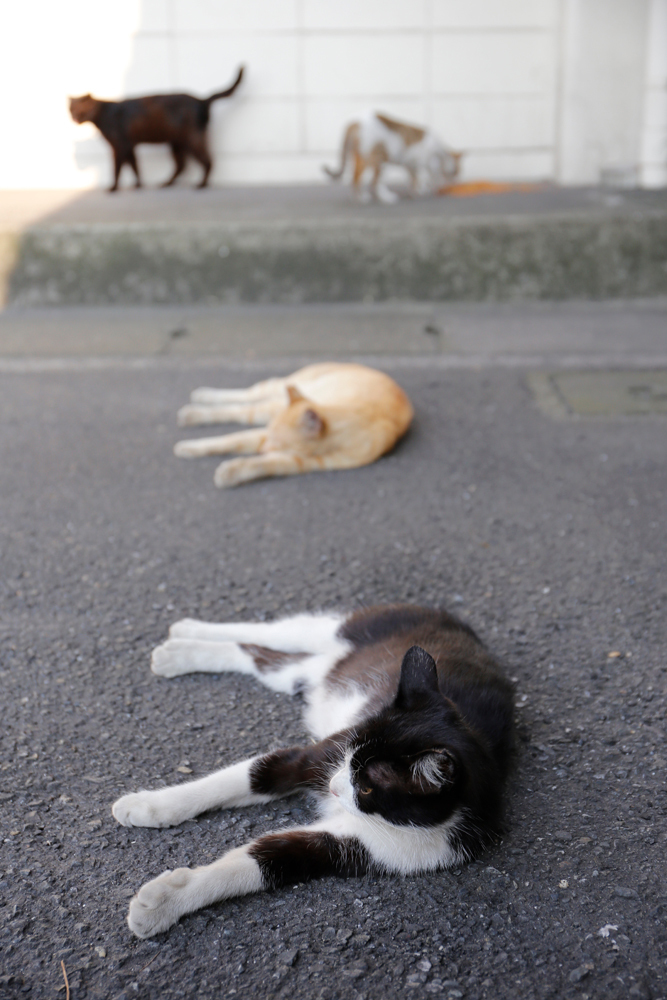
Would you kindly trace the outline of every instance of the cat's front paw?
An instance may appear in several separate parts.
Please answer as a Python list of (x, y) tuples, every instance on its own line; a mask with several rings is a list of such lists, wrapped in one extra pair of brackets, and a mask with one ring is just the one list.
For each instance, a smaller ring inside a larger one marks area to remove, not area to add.
[(186, 902), (186, 893), (193, 874), (189, 869), (182, 868), (172, 871), (168, 871), (142, 886), (136, 896), (131, 900), (127, 919), (129, 927), (135, 935), (141, 938), (148, 938), (166, 930), (176, 922), (189, 908)]
[(217, 487), (222, 488), (229, 488), (237, 485), (245, 480), (244, 471), (247, 467), (247, 459), (231, 459), (220, 464), (215, 471), (214, 476), (214, 482)]
[(115, 819), (122, 825), (132, 827), (143, 827), (160, 828), (172, 825), (172, 820), (160, 805), (158, 797), (159, 793), (147, 791), (132, 793), (119, 798), (112, 806), (112, 813)]

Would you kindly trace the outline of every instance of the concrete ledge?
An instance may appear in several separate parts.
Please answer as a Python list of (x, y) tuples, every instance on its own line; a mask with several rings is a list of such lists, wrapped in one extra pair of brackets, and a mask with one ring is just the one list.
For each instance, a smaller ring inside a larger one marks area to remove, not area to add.
[(8, 285), (8, 302), (17, 305), (247, 303), (377, 302), (398, 299), (426, 301), (597, 298), (667, 295), (667, 198), (648, 201), (630, 198), (608, 211), (593, 203), (527, 213), (447, 214), (436, 200), (432, 214), (400, 212), (295, 213), (294, 218), (235, 218), (229, 222), (141, 221), (37, 224), (20, 233)]

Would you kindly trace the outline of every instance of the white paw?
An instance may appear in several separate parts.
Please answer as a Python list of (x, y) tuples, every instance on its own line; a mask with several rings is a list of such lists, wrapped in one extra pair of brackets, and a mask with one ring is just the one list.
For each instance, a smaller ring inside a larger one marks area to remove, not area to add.
[(190, 397), (190, 402), (193, 404), (211, 405), (219, 403), (225, 395), (224, 391), (207, 387), (201, 387), (192, 391)]
[(182, 868), (172, 871), (168, 871), (142, 886), (136, 896), (131, 900), (127, 920), (130, 928), (134, 934), (141, 938), (146, 938), (165, 931), (177, 921), (189, 909), (185, 901), (185, 891), (193, 873), (188, 869)]
[(214, 482), (217, 487), (222, 488), (228, 488), (233, 487), (244, 481), (242, 475), (242, 473), (247, 464), (247, 460), (243, 459), (234, 459), (221, 463), (216, 469), (214, 475)]
[[(133, 827), (144, 827), (159, 828), (173, 825), (174, 821), (159, 802), (159, 792), (143, 791), (123, 796), (112, 805), (112, 813), (114, 817), (121, 825)], [(180, 822), (176, 818), (175, 823)]]
[(173, 640), (169, 640), (153, 650), (151, 657), (151, 671), (157, 675), (168, 678), (172, 678), (188, 672), (186, 665), (184, 669), (183, 658), (181, 654), (181, 650), (177, 648)]
[(188, 426), (211, 422), (211, 412), (208, 407), (194, 404), (187, 404), (180, 408), (177, 414), (177, 421), (179, 426)]
[(173, 449), (175, 456), (185, 458), (194, 458), (201, 457), (207, 453), (202, 448), (198, 439), (186, 439), (176, 443)]
[(169, 638), (197, 638), (201, 630), (201, 621), (189, 618), (184, 618), (172, 624), (169, 629)]
[(378, 186), (377, 191), (377, 196), (379, 201), (385, 204), (395, 204), (400, 200), (398, 195), (387, 188)]

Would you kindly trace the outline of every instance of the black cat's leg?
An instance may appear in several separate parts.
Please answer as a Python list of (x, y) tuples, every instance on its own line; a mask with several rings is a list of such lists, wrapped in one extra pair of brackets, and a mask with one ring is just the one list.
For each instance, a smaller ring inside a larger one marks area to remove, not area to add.
[(329, 875), (337, 875), (341, 877), (359, 877), (365, 873), (369, 865), (369, 857), (361, 843), (354, 837), (339, 837), (325, 830), (305, 829), (267, 834), (249, 845), (248, 854), (258, 863), (262, 876), (263, 888), (272, 889)]
[(138, 937), (147, 938), (166, 930), (186, 914), (228, 898), (279, 887), (283, 885), (334, 874), (345, 877), (362, 875), (368, 869), (369, 857), (361, 843), (353, 837), (340, 837), (324, 830), (307, 828), (266, 835), (246, 846), (230, 851), (213, 864), (193, 869), (182, 868), (166, 872), (144, 885), (130, 903), (128, 925)]
[(175, 162), (175, 169), (173, 174), (167, 181), (163, 183), (162, 187), (167, 187), (172, 186), (183, 171), (186, 164), (186, 155), (182, 146), (176, 144), (172, 144), (171, 147), (172, 154)]
[(108, 190), (110, 193), (118, 191), (119, 179), (121, 171), (125, 158), (123, 151), (119, 148), (115, 146), (112, 146), (113, 156), (113, 168), (114, 174), (112, 186)]
[(117, 800), (112, 807), (112, 812), (117, 821), (125, 826), (137, 826), (159, 828), (177, 825), (210, 809), (241, 806), (266, 802), (285, 793), (252, 788), (251, 770), (259, 758), (250, 758), (218, 771), (204, 778), (170, 787), (128, 794)]
[(171, 678), (193, 672), (221, 673), (230, 671), (249, 674), (274, 691), (292, 694), (302, 689), (311, 690), (320, 684), (336, 663), (351, 651), (353, 645), (338, 634), (343, 618), (336, 614), (321, 615), (305, 614), (269, 623), (206, 623), (185, 618), (171, 626), (169, 639), (152, 651), (151, 670), (161, 676)]
[(133, 147), (128, 150), (126, 157), (126, 160), (135, 174), (136, 179), (135, 188), (141, 188), (142, 186), (139, 170), (134, 148)]
[(345, 738), (343, 733), (334, 738), (329, 738), (311, 746), (286, 748), (236, 763), (201, 779), (170, 787), (125, 795), (113, 804), (112, 813), (121, 825), (159, 828), (176, 825), (211, 809), (235, 807), (267, 802), (307, 788), (325, 790), (331, 778), (341, 765), (344, 753)]
[(249, 785), (255, 795), (285, 796), (305, 789), (322, 792), (327, 791), (332, 777), (342, 766), (348, 739), (348, 732), (344, 730), (304, 748), (299, 746), (284, 748), (261, 755), (252, 762), (249, 773)]
[(206, 133), (204, 132), (191, 137), (189, 153), (201, 163), (204, 169), (204, 174), (200, 183), (196, 186), (201, 189), (207, 186), (209, 177), (212, 167), (212, 160), (208, 149), (207, 142)]
[[(283, 652), (295, 652), (313, 654), (327, 652), (338, 642), (338, 633), (346, 619), (342, 614), (329, 612), (318, 614), (305, 613), (269, 622), (241, 622), (217, 623), (205, 622), (194, 619), (183, 619), (174, 623), (169, 630), (170, 639), (195, 639), (246, 644), (254, 644)], [(347, 644), (344, 651), (349, 651)]]

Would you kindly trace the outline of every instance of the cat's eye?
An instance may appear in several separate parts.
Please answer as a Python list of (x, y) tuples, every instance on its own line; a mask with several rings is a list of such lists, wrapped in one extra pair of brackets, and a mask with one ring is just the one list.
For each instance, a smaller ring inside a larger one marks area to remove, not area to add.
[(360, 789), (360, 794), (363, 795), (368, 795), (372, 792), (373, 788), (367, 787), (369, 788), (364, 788)]

